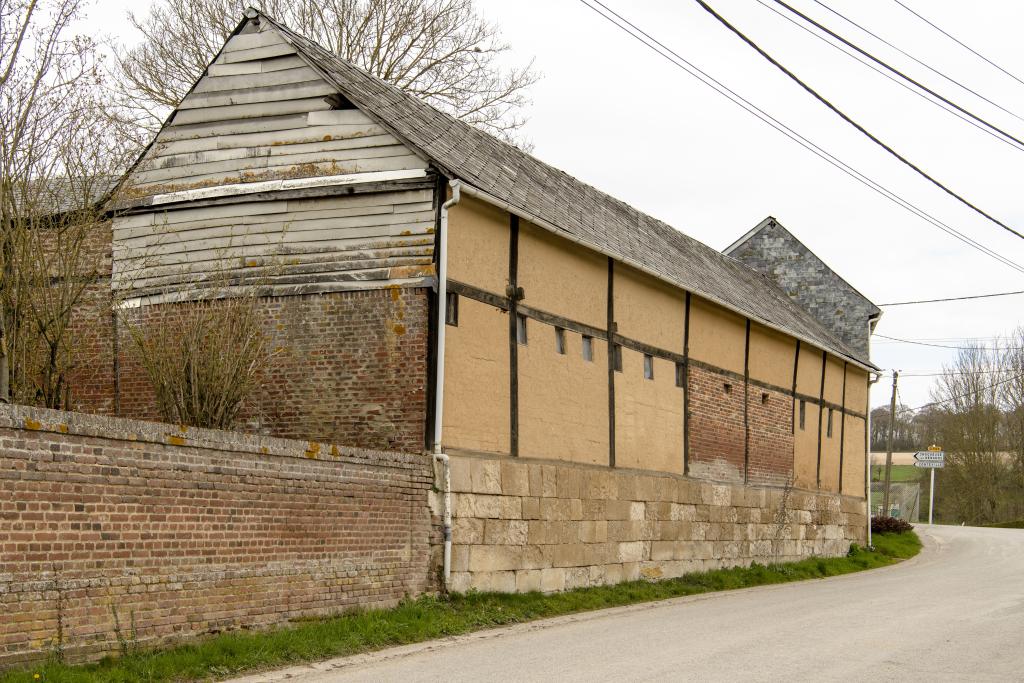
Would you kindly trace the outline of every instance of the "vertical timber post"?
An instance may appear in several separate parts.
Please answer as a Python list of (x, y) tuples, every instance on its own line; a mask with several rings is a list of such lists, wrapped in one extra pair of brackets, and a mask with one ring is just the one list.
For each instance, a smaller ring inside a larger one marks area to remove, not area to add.
[(508, 278), (509, 284), (508, 293), (509, 319), (510, 397), (510, 455), (519, 456), (518, 372), (518, 254), (519, 216), (510, 213), (509, 272)]
[(750, 382), (749, 359), (750, 344), (751, 322), (749, 318), (746, 320), (745, 337), (744, 364), (744, 390), (743, 394), (744, 402), (743, 410), (744, 428), (744, 484), (749, 483), (750, 438), (749, 417), (749, 386)]
[(689, 374), (689, 347), (690, 325), (691, 293), (686, 291), (685, 300), (684, 328), (683, 363), (683, 471), (684, 475), (689, 475), (689, 459), (690, 455), (689, 438), (689, 413), (690, 397)]
[(609, 440), (609, 466), (614, 468), (616, 464), (615, 443), (616, 436), (615, 423), (615, 352), (614, 343), (615, 333), (614, 310), (614, 260), (609, 256), (608, 261), (607, 299), (607, 356), (608, 360)]
[(822, 351), (822, 364), (821, 379), (819, 397), (819, 412), (817, 442), (816, 488), (820, 490), (821, 486), (821, 468), (822, 446), (822, 437), (824, 410), (824, 393), (827, 363), (827, 351)]
[(847, 375), (848, 363), (844, 361), (843, 374), (842, 405), (841, 403), (840, 418), (841, 422), (840, 429), (840, 447), (839, 468), (838, 491), (842, 496), (843, 486), (843, 474), (844, 460), (845, 438), (846, 406), (846, 397)]

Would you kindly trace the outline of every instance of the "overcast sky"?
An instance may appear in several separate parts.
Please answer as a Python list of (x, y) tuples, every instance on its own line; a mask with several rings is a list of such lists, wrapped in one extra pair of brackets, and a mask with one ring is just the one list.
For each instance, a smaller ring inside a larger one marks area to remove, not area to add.
[[(476, 0), (482, 12), (501, 27), (519, 62), (533, 57), (544, 78), (532, 89), (533, 104), (525, 131), (538, 157), (721, 250), (765, 217), (771, 214), (854, 286), (877, 303), (1024, 289), (1023, 275), (957, 241), (866, 188), (732, 104), (598, 16), (577, 0)], [(994, 139), (830, 47), (753, 0), (712, 0), (708, 3), (835, 104), (922, 168), (1002, 221), (1024, 232), (1024, 152)], [(643, 1), (605, 0), (606, 4), (739, 93), (836, 156), (948, 224), (1014, 261), (1024, 263), (1024, 242), (970, 211), (886, 154), (823, 107), (690, 0)], [(888, 0), (824, 0), (826, 4), (1019, 116), (1024, 116), (1024, 86), (985, 63)], [(1024, 295), (979, 301), (888, 308), (875, 332), (954, 346), (965, 338), (1002, 336), (1019, 324)], [(1019, 36), (1024, 20), (1024, 3), (990, 0), (971, 2), (903, 0), (908, 5), (1023, 80), (1024, 58)], [(969, 94), (842, 21), (813, 0), (792, 0), (791, 4), (950, 99), (1022, 139), (1024, 122)], [(956, 351), (894, 343), (875, 337), (871, 356), (878, 366), (910, 374), (940, 371)], [(132, 41), (123, 13), (129, 6), (140, 12), (147, 1), (100, 0), (88, 24)], [(901, 401), (913, 407), (928, 401), (932, 377), (904, 377), (900, 383)], [(888, 402), (888, 378), (871, 392), (874, 406)]]

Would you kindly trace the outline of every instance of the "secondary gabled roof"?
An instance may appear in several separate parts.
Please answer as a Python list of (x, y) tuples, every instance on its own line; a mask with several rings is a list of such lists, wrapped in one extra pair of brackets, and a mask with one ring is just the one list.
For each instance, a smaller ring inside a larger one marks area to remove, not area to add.
[(740, 238), (723, 250), (724, 254), (731, 256), (739, 249), (764, 231), (770, 230), (782, 235), (801, 249), (803, 257), (813, 261), (816, 271), (824, 271), (851, 295), (862, 301), (871, 312), (871, 317), (879, 317), (882, 312), (874, 303), (834, 270), (812, 251), (808, 247), (772, 216), (768, 216)]
[(522, 211), (525, 215), (538, 217), (566, 235), (612, 257), (652, 273), (677, 286), (721, 304), (769, 326), (781, 330), (863, 365), (871, 366), (869, 359), (857, 354), (794, 302), (770, 280), (739, 262), (575, 178), (373, 76), (260, 12), (258, 17), (270, 23), (324, 78), (368, 115), (426, 157), (449, 177), (460, 179)]

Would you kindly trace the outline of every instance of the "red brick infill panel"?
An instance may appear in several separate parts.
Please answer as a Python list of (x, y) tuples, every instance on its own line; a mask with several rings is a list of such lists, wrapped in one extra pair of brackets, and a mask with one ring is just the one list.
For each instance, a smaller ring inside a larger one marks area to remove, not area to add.
[(748, 442), (749, 454), (748, 471), (749, 483), (783, 485), (790, 481), (793, 473), (794, 455), (794, 439), (792, 427), (793, 398), (782, 392), (758, 386), (751, 383), (748, 392)]
[(688, 374), (689, 412), (687, 426), (689, 433), (689, 468), (692, 476), (723, 481), (744, 481), (745, 440), (744, 417), (744, 380), (725, 376), (691, 364)]

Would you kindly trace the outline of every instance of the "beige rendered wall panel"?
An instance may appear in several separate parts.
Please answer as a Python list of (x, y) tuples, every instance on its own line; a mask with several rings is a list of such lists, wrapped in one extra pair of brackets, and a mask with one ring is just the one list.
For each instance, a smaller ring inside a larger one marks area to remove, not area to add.
[(851, 366), (847, 366), (847, 377), (845, 407), (858, 412), (863, 413), (866, 409), (868, 394), (868, 374), (864, 371), (858, 368)]
[(582, 335), (565, 330), (566, 354), (559, 354), (556, 349), (555, 328), (530, 318), (527, 323), (527, 345), (518, 345), (519, 389), (519, 452), (521, 456), (557, 459), (586, 463), (608, 465), (609, 455), (607, 346), (603, 340), (594, 339), (592, 362), (582, 359)]
[(826, 372), (824, 392), (824, 399), (826, 401), (841, 405), (843, 400), (844, 365), (845, 364), (832, 356), (828, 356), (826, 364)]
[(508, 453), (510, 449), (509, 366), (509, 332), (507, 315), (500, 310), (462, 296), (459, 302), (459, 326), (446, 326), (444, 414), (443, 419), (443, 445), (448, 448), (501, 453)]
[(504, 297), (508, 279), (509, 265), (510, 217), (507, 212), (463, 194), (459, 203), (450, 209), (448, 229), (448, 278), (469, 284)]
[(685, 292), (667, 285), (635, 269), (616, 263), (614, 289), (614, 312), (619, 334), (667, 350), (682, 354), (685, 331)]
[(675, 363), (654, 357), (654, 380), (644, 378), (644, 355), (628, 348), (622, 348), (623, 372), (615, 374), (616, 466), (679, 473), (683, 471), (683, 389), (675, 386)]
[(804, 430), (799, 427), (799, 400), (796, 400), (796, 420), (794, 466), (794, 483), (796, 487), (813, 490), (817, 488), (817, 462), (818, 406), (813, 403), (807, 402), (805, 408), (805, 419)]
[(567, 240), (560, 238), (525, 221), (520, 221), (518, 285), (524, 289), (525, 297), (522, 304), (596, 327), (605, 328), (607, 324), (607, 258)]
[(772, 384), (788, 390), (792, 385), (796, 346), (796, 339), (752, 323), (750, 340), (749, 367), (751, 378)]
[(695, 359), (728, 370), (742, 374), (744, 370), (746, 329), (744, 318), (693, 295), (691, 301), (689, 346), (690, 356)]
[(846, 415), (844, 441), (842, 494), (852, 496), (863, 497), (865, 482), (865, 420), (855, 416)]
[(808, 396), (819, 397), (821, 386), (822, 351), (812, 346), (801, 343), (797, 383), (797, 392)]
[(822, 413), (821, 436), (821, 458), (820, 475), (821, 491), (838, 492), (840, 457), (841, 422), (843, 417), (840, 411), (833, 409), (833, 430), (831, 438), (827, 433), (829, 410), (826, 406)]

